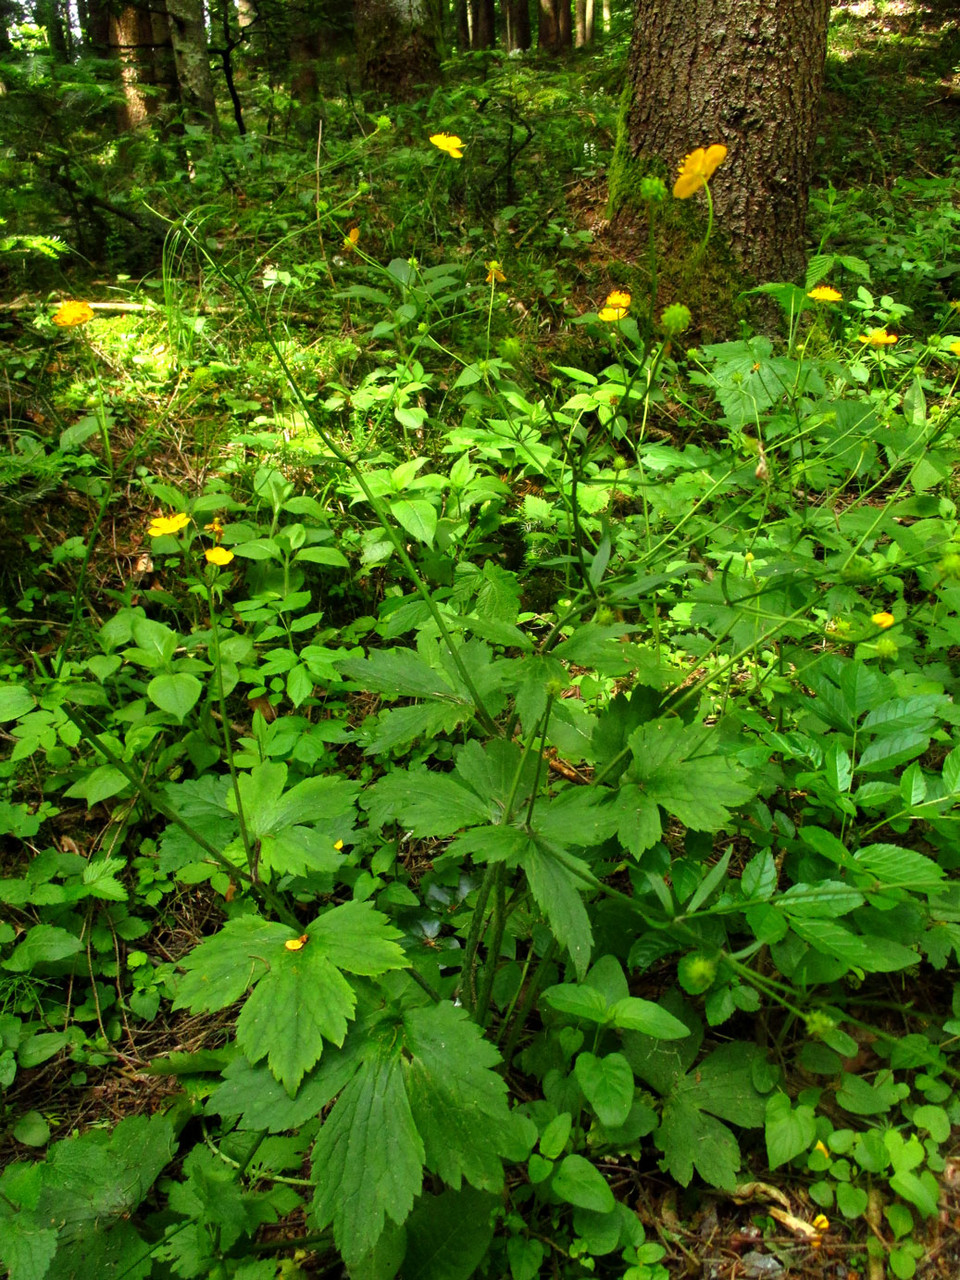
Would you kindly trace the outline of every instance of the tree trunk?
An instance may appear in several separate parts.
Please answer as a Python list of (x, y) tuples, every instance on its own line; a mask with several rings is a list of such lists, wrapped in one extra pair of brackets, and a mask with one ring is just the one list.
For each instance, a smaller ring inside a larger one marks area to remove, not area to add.
[(110, 14), (109, 45), (117, 56), (124, 99), (117, 122), (121, 131), (135, 129), (159, 112), (161, 108), (179, 101), (179, 92), (165, 10), (147, 9), (146, 4), (124, 4)]
[(429, 31), (428, 14), (424, 0), (355, 0), (357, 61), (363, 87), (399, 98), (415, 97), (416, 86), (439, 80), (439, 60), (435, 35)]
[(582, 48), (593, 43), (594, 35), (594, 0), (576, 0), (575, 13), (575, 44), (576, 48)]
[(35, 18), (38, 25), (45, 28), (49, 50), (55, 62), (64, 63), (68, 60), (68, 50), (63, 17), (57, 0), (37, 0), (35, 7)]
[(507, 51), (530, 49), (531, 41), (530, 12), (528, 0), (504, 0), (503, 8), (504, 12), (505, 36), (504, 44)]
[(108, 57), (110, 50), (110, 13), (107, 0), (78, 0), (78, 17), (85, 50), (97, 57)]
[(538, 47), (552, 53), (558, 53), (572, 46), (572, 28), (570, 6), (570, 0), (539, 0)]
[(468, 0), (454, 0), (455, 14), (456, 38), (458, 49), (463, 51), (470, 48), (470, 25)]
[[(648, 172), (666, 174), (670, 187), (683, 157), (696, 148), (722, 142), (729, 151), (711, 183), (717, 232), (725, 239), (739, 268), (756, 280), (791, 280), (802, 274), (805, 255), (805, 223), (811, 163), (822, 84), (830, 0), (637, 0), (623, 113), (610, 178), (611, 209), (638, 206), (637, 183)], [(703, 201), (702, 193), (683, 204)]]
[(205, 125), (215, 137), (220, 133), (209, 58), (202, 0), (166, 0), (177, 77), (186, 118), (190, 123)]
[(495, 13), (494, 0), (471, 0), (471, 6), (473, 20), (471, 26), (471, 49), (485, 49), (492, 48), (495, 43)]

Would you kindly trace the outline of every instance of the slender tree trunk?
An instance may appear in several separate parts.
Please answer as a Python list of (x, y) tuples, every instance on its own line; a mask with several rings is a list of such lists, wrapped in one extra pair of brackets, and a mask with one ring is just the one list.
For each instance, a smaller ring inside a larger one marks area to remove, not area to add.
[(802, 274), (805, 254), (805, 221), (812, 156), (822, 84), (830, 0), (638, 0), (627, 74), (629, 88), (610, 177), (612, 207), (635, 204), (638, 179), (646, 172), (666, 172), (671, 186), (681, 160), (696, 148), (722, 142), (728, 149), (727, 158), (711, 182), (717, 230), (726, 240), (739, 267), (756, 280), (790, 280)]
[(575, 45), (578, 49), (592, 44), (594, 37), (594, 0), (576, 0), (575, 11)]
[(68, 59), (68, 50), (63, 17), (58, 0), (37, 0), (35, 7), (35, 16), (37, 24), (45, 28), (48, 46), (55, 62), (65, 63)]
[(529, 49), (531, 44), (531, 34), (529, 4), (527, 0), (504, 0), (505, 47), (508, 51)]
[(205, 125), (215, 137), (221, 132), (215, 102), (202, 0), (166, 0), (166, 5), (177, 76), (186, 119), (191, 123)]
[(471, 48), (476, 49), (492, 48), (495, 43), (495, 13), (494, 0), (471, 0), (473, 18), (471, 36)]
[(570, 0), (539, 0), (538, 46), (548, 52), (558, 53), (572, 46), (572, 30)]
[(612, 22), (611, 0), (602, 0), (602, 20), (603, 30), (605, 34), (610, 33)]
[(78, 0), (78, 16), (84, 45), (87, 51), (98, 57), (107, 57), (110, 51), (110, 13), (107, 0)]
[(455, 18), (457, 46), (462, 51), (470, 48), (470, 26), (468, 0), (454, 0), (455, 6)]

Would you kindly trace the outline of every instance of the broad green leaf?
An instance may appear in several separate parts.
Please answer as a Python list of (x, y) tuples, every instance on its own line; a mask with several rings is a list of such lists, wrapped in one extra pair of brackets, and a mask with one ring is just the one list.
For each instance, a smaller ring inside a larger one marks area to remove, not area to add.
[(404, 1018), (406, 1053), (403, 1062), (407, 1094), (414, 1119), (424, 1144), (426, 1166), (451, 1186), (459, 1189), (462, 1177), (478, 1188), (499, 1192), (503, 1184), (500, 1132), (509, 1122), (505, 1083), (495, 1070), (501, 1057), (463, 1010), (447, 1002), (411, 1009)]
[(641, 726), (630, 735), (629, 744), (633, 758), (628, 774), (629, 779), (638, 783), (643, 794), (693, 830), (717, 830), (730, 821), (730, 809), (746, 803), (755, 794), (755, 787), (747, 781), (747, 774), (737, 762), (711, 749), (718, 738), (714, 731), (700, 726), (687, 726), (677, 719), (662, 719)]
[(381, 912), (374, 910), (371, 904), (350, 901), (324, 913), (308, 927), (307, 933), (311, 939), (310, 945), (323, 950), (337, 967), (353, 974), (365, 976), (378, 976), (392, 970), (407, 967), (408, 962), (404, 951), (397, 941), (402, 935)]
[(162, 674), (152, 678), (147, 687), (147, 695), (154, 704), (162, 710), (173, 716), (182, 724), (199, 699), (203, 689), (201, 682), (192, 674), (182, 673)]
[(266, 1056), (271, 1071), (293, 1097), (304, 1075), (321, 1057), (324, 1038), (340, 1046), (346, 1036), (348, 1021), (353, 1017), (356, 1001), (354, 990), (340, 972), (311, 940), (298, 951), (283, 950), (271, 956), (271, 967), (247, 999), (236, 1025), (236, 1042), (252, 1063)]
[(462, 828), (495, 820), (498, 815), (494, 805), (458, 782), (451, 775), (419, 768), (409, 770), (397, 769), (387, 774), (374, 785), (364, 797), (363, 804), (371, 810), (371, 821), (380, 826), (388, 820), (398, 820), (415, 835), (423, 837), (452, 835)]
[(143, 616), (135, 616), (131, 622), (131, 632), (136, 648), (125, 650), (125, 657), (151, 670), (166, 666), (171, 661), (180, 641), (178, 634), (166, 625)]
[(393, 516), (408, 534), (420, 542), (432, 546), (438, 523), (438, 513), (436, 507), (428, 501), (421, 499), (399, 499), (391, 502), (390, 509)]
[(394, 648), (386, 650), (373, 650), (363, 659), (352, 658), (337, 664), (340, 672), (361, 684), (364, 690), (382, 693), (392, 697), (453, 697), (453, 690), (442, 674), (436, 671), (411, 649)]
[(853, 1114), (862, 1116), (883, 1115), (909, 1094), (909, 1086), (904, 1083), (897, 1083), (889, 1069), (878, 1073), (872, 1084), (860, 1076), (846, 1072), (842, 1074), (840, 1086), (836, 1093), (837, 1104)]
[(512, 1280), (533, 1280), (541, 1274), (541, 1266), (544, 1254), (544, 1245), (538, 1240), (515, 1235), (511, 1235), (507, 1240), (507, 1253)]
[(541, 998), (549, 1007), (574, 1018), (599, 1023), (603, 1023), (608, 1020), (608, 1004), (602, 993), (591, 986), (567, 984), (559, 984), (545, 990)]
[(39, 1112), (33, 1110), (26, 1112), (17, 1119), (13, 1127), (13, 1135), (16, 1141), (31, 1147), (40, 1147), (45, 1145), (50, 1137), (50, 1128), (47, 1122)]
[(716, 1049), (678, 1082), (673, 1096), (690, 1102), (700, 1109), (743, 1127), (760, 1127), (764, 1122), (766, 1107), (765, 1099), (754, 1083), (754, 1071), (758, 1059), (762, 1059), (762, 1054), (758, 1046), (741, 1042), (731, 1042)]
[(130, 787), (131, 783), (125, 774), (112, 765), (105, 764), (96, 767), (85, 777), (75, 783), (65, 791), (64, 795), (70, 798), (83, 798), (88, 808), (114, 797)]
[(856, 766), (857, 772), (873, 772), (890, 770), (901, 764), (914, 759), (925, 752), (930, 742), (930, 734), (920, 731), (906, 731), (886, 734), (876, 737), (859, 757)]
[(343, 1049), (325, 1054), (320, 1064), (306, 1075), (293, 1099), (263, 1064), (254, 1065), (242, 1056), (236, 1058), (222, 1072), (222, 1082), (214, 1091), (207, 1104), (207, 1112), (230, 1118), (239, 1117), (239, 1128), (247, 1130), (264, 1129), (271, 1133), (297, 1129), (313, 1118), (322, 1114), (323, 1110), (343, 1088), (355, 1072), (359, 1061), (359, 1041), (350, 1046), (354, 1038), (349, 1035)]
[(754, 856), (741, 873), (741, 889), (745, 897), (752, 900), (763, 901), (769, 898), (776, 889), (777, 879), (777, 868), (772, 855), (768, 850), (764, 850)]
[(775, 1169), (811, 1148), (816, 1140), (816, 1126), (814, 1109), (806, 1105), (794, 1105), (785, 1093), (778, 1091), (768, 1097), (766, 1105), (765, 1126), (766, 1147), (769, 1167)]
[(602, 797), (592, 788), (575, 786), (566, 788), (553, 798), (536, 805), (532, 822), (533, 829), (546, 840), (568, 847), (593, 849), (616, 832), (619, 820), (616, 812), (602, 802)]
[(698, 1108), (687, 1098), (669, 1099), (664, 1107), (660, 1126), (655, 1135), (656, 1146), (664, 1153), (664, 1167), (683, 1186), (689, 1185), (695, 1168), (708, 1185), (728, 1190), (735, 1188), (740, 1164), (739, 1146), (732, 1132), (723, 1124)]
[(60, 927), (46, 924), (40, 924), (31, 927), (9, 957), (2, 963), (2, 967), (10, 972), (21, 973), (28, 972), (39, 965), (56, 962), (77, 954), (83, 947), (81, 940), (74, 934)]
[(891, 939), (872, 938), (854, 933), (832, 920), (801, 919), (793, 916), (791, 923), (794, 932), (823, 954), (835, 956), (847, 964), (872, 972), (891, 972), (917, 964), (919, 960), (918, 953)]
[(842, 881), (825, 880), (812, 883), (803, 883), (792, 886), (776, 898), (776, 906), (792, 917), (820, 919), (841, 917), (863, 905), (863, 895)]
[(449, 734), (473, 716), (473, 708), (460, 702), (435, 702), (389, 709), (380, 712), (376, 726), (370, 732), (370, 739), (364, 750), (365, 755), (380, 757), (419, 740), (431, 742), (443, 735)]
[(837, 1208), (844, 1217), (851, 1219), (856, 1219), (864, 1213), (868, 1204), (868, 1194), (863, 1188), (849, 1183), (837, 1182), (836, 1189)]
[(35, 701), (28, 689), (20, 685), (2, 685), (0, 689), (0, 722), (15, 720), (29, 713), (34, 709)]
[(92, 897), (117, 902), (126, 902), (129, 896), (127, 888), (116, 878), (124, 869), (126, 865), (122, 859), (106, 857), (87, 861), (83, 869), (82, 880), (87, 893)]
[(657, 1039), (677, 1040), (689, 1035), (689, 1028), (671, 1013), (660, 1005), (637, 997), (626, 997), (615, 1004), (610, 1010), (612, 1025), (621, 1030), (635, 1031)]
[(407, 1249), (402, 1268), (403, 1280), (471, 1280), (487, 1254), (493, 1235), (497, 1201), (493, 1196), (466, 1186), (459, 1190), (449, 1189), (437, 1196), (423, 1195), (407, 1222)]
[(248, 915), (226, 922), (218, 933), (195, 947), (180, 963), (187, 972), (180, 982), (174, 1004), (175, 1009), (188, 1008), (193, 1012), (216, 1011), (240, 999), (252, 984), (262, 978), (285, 950), (284, 944), (292, 935), (290, 928), (284, 924), (268, 922), (257, 916)]
[(587, 1160), (575, 1153), (565, 1157), (553, 1174), (550, 1188), (563, 1200), (577, 1207), (601, 1213), (611, 1212), (616, 1204), (613, 1193), (600, 1171)]
[(571, 869), (571, 865), (586, 866), (568, 854), (562, 863), (549, 846), (542, 842), (529, 840), (521, 860), (533, 897), (545, 915), (551, 931), (559, 944), (567, 949), (579, 979), (583, 978), (589, 964), (592, 941), (590, 920), (581, 896), (581, 889), (587, 886)]
[(9, 1280), (42, 1280), (49, 1275), (50, 1265), (57, 1251), (58, 1235), (56, 1230), (40, 1227), (34, 1223), (18, 1222), (0, 1217), (0, 1261), (9, 1271)]
[(624, 1056), (616, 1052), (599, 1057), (587, 1051), (578, 1055), (575, 1065), (575, 1076), (584, 1095), (602, 1124), (611, 1127), (623, 1124), (630, 1112), (634, 1097), (635, 1087), (632, 1069)]
[(540, 1153), (546, 1160), (555, 1160), (561, 1155), (570, 1135), (572, 1127), (572, 1117), (570, 1113), (565, 1111), (554, 1117), (547, 1125), (540, 1137), (539, 1142)]
[(933, 890), (940, 886), (944, 873), (942, 868), (929, 858), (912, 850), (886, 843), (863, 846), (855, 855), (855, 862), (866, 870), (885, 886), (897, 886), (920, 890)]
[(313, 1173), (317, 1183), (312, 1215), (319, 1230), (333, 1223), (334, 1239), (348, 1267), (373, 1250), (383, 1230), (386, 1215), (399, 1224), (407, 1218), (421, 1189), (424, 1147), (413, 1120), (404, 1086), (399, 1054), (381, 1050), (366, 1061), (344, 1090), (323, 1124), (312, 1155)]
[(309, 546), (298, 551), (296, 558), (298, 562), (308, 562), (332, 567), (345, 568), (349, 567), (349, 561), (343, 553), (331, 547)]

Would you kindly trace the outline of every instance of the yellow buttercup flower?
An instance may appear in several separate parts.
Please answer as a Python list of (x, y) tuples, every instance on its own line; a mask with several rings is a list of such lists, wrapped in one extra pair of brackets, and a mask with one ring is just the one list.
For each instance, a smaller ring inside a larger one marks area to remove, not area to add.
[(707, 182), (727, 155), (727, 147), (722, 144), (714, 144), (707, 148), (698, 148), (686, 156), (680, 166), (679, 174), (673, 189), (674, 197), (680, 199), (689, 198)]
[(496, 260), (490, 260), (485, 263), (487, 270), (486, 283), (491, 284), (498, 283), (502, 283), (506, 281), (506, 277), (502, 269), (500, 262)]
[(222, 567), (230, 563), (235, 557), (233, 552), (220, 546), (206, 549), (204, 553), (207, 562)]
[(338, 839), (333, 846), (336, 851), (340, 851), (344, 848), (344, 843), (342, 839)]
[(630, 292), (615, 290), (608, 294), (604, 305), (598, 313), (599, 320), (606, 322), (614, 322), (622, 320), (628, 315), (631, 298)]
[(358, 243), (360, 234), (358, 227), (353, 227), (348, 233), (343, 242), (343, 246), (345, 250), (351, 250), (355, 249)]
[(87, 322), (94, 317), (94, 312), (87, 302), (69, 300), (61, 303), (58, 309), (51, 318), (52, 323), (60, 327), (73, 327)]
[(829, 1151), (826, 1145), (819, 1139), (815, 1145), (814, 1150), (818, 1151), (828, 1158), (829, 1156)]
[(190, 523), (190, 517), (182, 512), (167, 517), (161, 516), (153, 518), (148, 529), (149, 536), (153, 538), (177, 534)]
[(818, 1231), (824, 1231), (828, 1230), (830, 1226), (830, 1222), (826, 1215), (822, 1214), (819, 1214), (814, 1217), (812, 1224)]
[(950, 344), (949, 348), (950, 352), (959, 357), (960, 357), (960, 341), (957, 341)]
[(872, 346), (879, 347), (895, 344), (898, 340), (898, 335), (889, 334), (885, 328), (875, 328), (870, 330), (868, 334), (859, 334), (859, 341)]
[(882, 611), (871, 615), (871, 622), (879, 628), (886, 629), (894, 625), (896, 620), (892, 614), (886, 611)]
[(463, 155), (462, 149), (464, 145), (459, 136), (440, 133), (430, 136), (429, 140), (433, 145), (453, 158), (460, 159)]
[(814, 288), (808, 292), (806, 296), (811, 299), (818, 302), (834, 302), (842, 300), (842, 294), (837, 290), (829, 286), (825, 286), (821, 285)]

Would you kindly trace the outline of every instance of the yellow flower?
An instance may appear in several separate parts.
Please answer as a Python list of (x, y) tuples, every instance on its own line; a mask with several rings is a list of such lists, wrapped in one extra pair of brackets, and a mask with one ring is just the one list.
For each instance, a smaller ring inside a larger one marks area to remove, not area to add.
[(868, 334), (859, 334), (859, 340), (863, 343), (878, 347), (895, 344), (898, 340), (897, 335), (887, 333), (886, 328), (875, 328), (870, 330)]
[(959, 357), (960, 357), (960, 341), (957, 341), (950, 344), (949, 348), (950, 352)]
[(808, 292), (806, 296), (811, 299), (818, 302), (834, 302), (842, 300), (842, 294), (837, 290), (829, 286), (825, 286), (821, 285), (816, 287)]
[(284, 943), (285, 948), (290, 951), (297, 951), (303, 948), (309, 940), (308, 935), (301, 935), (299, 938), (289, 939)]
[(606, 322), (614, 322), (622, 320), (627, 316), (632, 297), (627, 291), (615, 290), (608, 294), (604, 305), (598, 313), (599, 320)]
[(502, 283), (506, 281), (506, 277), (502, 269), (500, 262), (496, 260), (490, 260), (485, 263), (488, 270), (486, 278), (486, 283), (490, 284), (497, 283)]
[(334, 849), (337, 851), (341, 851), (343, 848), (343, 840), (339, 838), (334, 844)]
[(73, 327), (87, 322), (95, 316), (91, 307), (86, 302), (70, 300), (61, 303), (56, 313), (51, 317), (52, 323), (60, 327)]
[(819, 1231), (825, 1231), (829, 1229), (830, 1225), (829, 1219), (823, 1214), (817, 1214), (813, 1220), (812, 1225)]
[(685, 199), (691, 196), (710, 179), (727, 154), (727, 147), (722, 144), (714, 144), (707, 148), (698, 148), (686, 156), (681, 164), (678, 177), (673, 189), (674, 198)]
[(153, 538), (176, 534), (190, 523), (190, 517), (182, 512), (167, 517), (161, 516), (153, 518), (148, 529), (149, 536)]
[(819, 1139), (815, 1145), (814, 1150), (821, 1152), (824, 1156), (829, 1157), (829, 1151), (826, 1145)]
[(876, 626), (882, 629), (886, 629), (894, 625), (896, 620), (892, 614), (886, 611), (882, 611), (871, 615), (871, 622)]
[(353, 227), (348, 233), (343, 242), (343, 247), (346, 251), (355, 249), (359, 241), (360, 233), (358, 227)]
[(208, 563), (222, 567), (227, 565), (235, 558), (234, 553), (220, 546), (216, 546), (212, 548), (205, 549), (204, 554)]
[(453, 158), (458, 159), (462, 158), (463, 153), (462, 149), (463, 145), (462, 141), (458, 136), (441, 133), (430, 136), (429, 141), (435, 146), (449, 155)]

